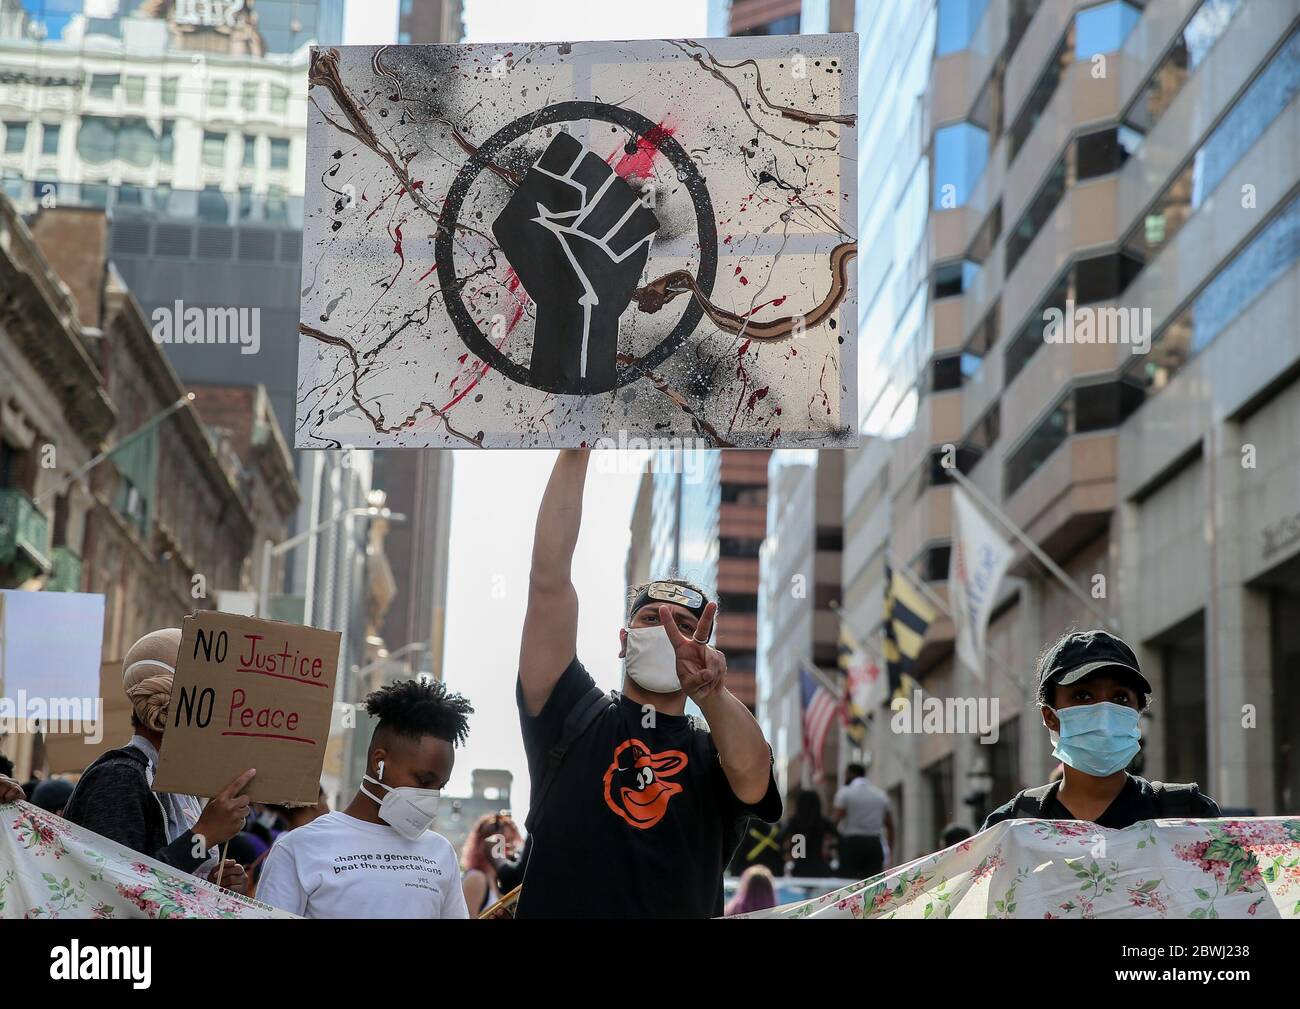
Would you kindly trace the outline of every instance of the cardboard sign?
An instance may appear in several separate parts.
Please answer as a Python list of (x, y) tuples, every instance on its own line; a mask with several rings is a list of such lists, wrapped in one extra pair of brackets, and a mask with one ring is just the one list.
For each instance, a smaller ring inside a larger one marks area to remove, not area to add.
[(154, 790), (213, 797), (243, 771), (254, 767), (258, 772), (245, 792), (255, 801), (286, 804), (316, 802), (330, 724), (340, 642), (339, 632), (209, 611), (185, 618), (167, 723)]
[(641, 41), (314, 48), (310, 66), (297, 425), (297, 446), (696, 448), (853, 447), (857, 438), (857, 36), (843, 34)]

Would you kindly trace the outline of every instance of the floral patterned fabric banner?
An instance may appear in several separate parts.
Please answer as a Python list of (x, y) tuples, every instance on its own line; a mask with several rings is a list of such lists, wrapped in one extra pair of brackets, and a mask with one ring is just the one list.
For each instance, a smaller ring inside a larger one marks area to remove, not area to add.
[(1017, 820), (1003, 822), (955, 846), (815, 899), (749, 915), (745, 917), (906, 918), (1300, 918), (1300, 817), (1144, 821), (1118, 831), (1079, 821)]
[(147, 857), (25, 802), (0, 804), (0, 918), (293, 918), (293, 915), (236, 894)]

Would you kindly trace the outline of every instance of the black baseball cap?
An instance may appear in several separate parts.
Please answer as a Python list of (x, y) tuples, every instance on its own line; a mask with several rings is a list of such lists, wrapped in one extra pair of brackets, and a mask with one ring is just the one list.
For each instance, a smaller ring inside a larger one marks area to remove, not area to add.
[(1144, 694), (1153, 694), (1152, 687), (1140, 670), (1136, 655), (1122, 639), (1104, 630), (1097, 630), (1071, 632), (1061, 637), (1041, 660), (1039, 667), (1039, 690), (1041, 694), (1050, 686), (1072, 684), (1104, 670), (1114, 670), (1131, 674)]

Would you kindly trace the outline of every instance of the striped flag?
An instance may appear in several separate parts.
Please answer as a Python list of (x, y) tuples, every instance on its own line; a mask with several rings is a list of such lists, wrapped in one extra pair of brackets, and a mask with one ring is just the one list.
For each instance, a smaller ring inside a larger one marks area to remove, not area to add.
[(830, 728), (834, 723), (839, 706), (836, 698), (821, 682), (817, 674), (812, 671), (807, 660), (801, 660), (799, 668), (804, 746), (804, 751), (811, 759), (815, 780), (820, 780), (824, 771), (824, 747)]
[(856, 745), (861, 746), (865, 743), (868, 716), (874, 708), (888, 700), (885, 680), (879, 665), (870, 658), (850, 629), (846, 621), (841, 617), (838, 644), (838, 663), (846, 678), (842, 715), (847, 734)]
[(888, 671), (889, 688), (892, 697), (909, 697), (918, 685), (911, 675), (913, 665), (923, 646), (926, 632), (937, 613), (912, 583), (885, 565), (886, 593), (884, 603), (884, 650)]

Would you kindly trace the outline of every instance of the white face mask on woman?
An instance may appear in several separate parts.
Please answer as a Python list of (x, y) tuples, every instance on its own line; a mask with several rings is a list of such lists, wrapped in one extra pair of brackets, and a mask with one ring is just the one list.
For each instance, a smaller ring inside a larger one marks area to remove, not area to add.
[[(391, 787), (382, 783), (383, 765), (381, 760), (378, 770), (379, 779), (365, 774), (359, 790), (379, 804), (378, 816), (408, 840), (416, 841), (432, 826), (437, 814), (440, 790), (405, 786)], [(381, 799), (366, 789), (365, 782), (370, 782), (387, 790)]]
[(655, 693), (674, 693), (682, 689), (676, 670), (676, 652), (664, 626), (657, 625), (648, 627), (628, 629), (623, 666), (625, 675), (643, 689)]

